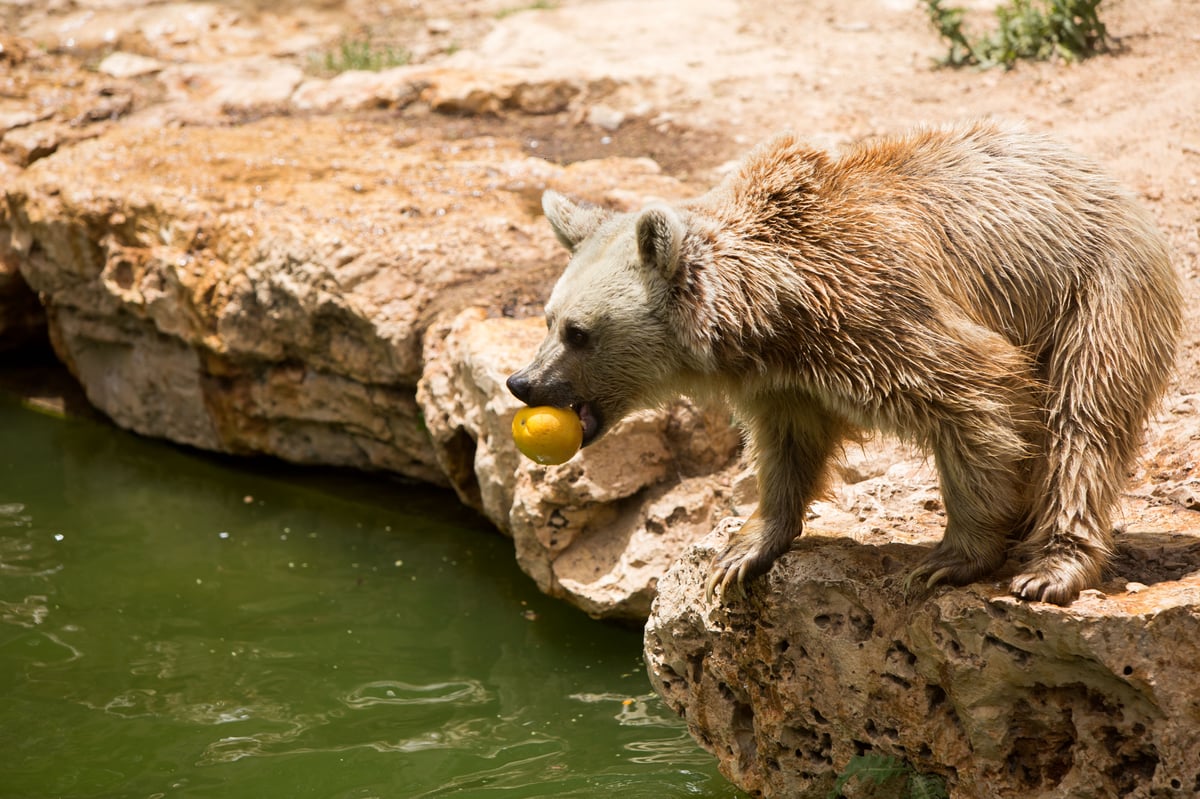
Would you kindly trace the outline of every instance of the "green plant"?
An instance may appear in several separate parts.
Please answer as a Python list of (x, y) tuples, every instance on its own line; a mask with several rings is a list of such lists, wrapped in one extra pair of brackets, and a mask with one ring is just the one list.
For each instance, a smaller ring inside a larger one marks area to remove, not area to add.
[(558, 3), (554, 0), (534, 0), (524, 5), (504, 8), (496, 12), (494, 16), (499, 20), (517, 13), (533, 10), (551, 10), (558, 7)]
[(403, 48), (390, 45), (375, 45), (368, 36), (364, 38), (342, 38), (337, 48), (326, 52), (315, 64), (320, 70), (329, 73), (339, 73), (352, 70), (375, 71), (408, 64), (411, 57), (409, 52)]
[(950, 66), (977, 65), (983, 67), (1002, 66), (1009, 68), (1020, 59), (1041, 60), (1057, 57), (1071, 62), (1108, 49), (1107, 28), (1099, 18), (1100, 0), (1011, 0), (995, 9), (997, 27), (991, 32), (971, 37), (964, 30), (964, 12), (961, 8), (943, 6), (943, 0), (925, 0), (929, 18), (941, 36), (949, 42), (948, 53), (939, 63)]
[(935, 775), (918, 774), (908, 763), (895, 757), (878, 754), (868, 753), (852, 757), (837, 779), (827, 799), (840, 799), (843, 790), (852, 779), (882, 787), (886, 785), (891, 789), (887, 795), (909, 799), (947, 799), (948, 794), (941, 778)]

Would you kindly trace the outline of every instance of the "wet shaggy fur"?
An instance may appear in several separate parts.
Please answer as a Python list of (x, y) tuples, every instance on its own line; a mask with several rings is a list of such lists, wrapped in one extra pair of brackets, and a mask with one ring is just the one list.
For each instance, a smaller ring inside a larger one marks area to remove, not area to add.
[(871, 141), (834, 158), (786, 135), (761, 146), (722, 184), (693, 200), (622, 215), (572, 202), (549, 191), (543, 201), (548, 219), (573, 256), (547, 304), (548, 335), (531, 364), (509, 380), (515, 395), (531, 404), (573, 405), (580, 413), (589, 442), (630, 411), (679, 394), (718, 394), (733, 404), (758, 463), (760, 508), (714, 560), (709, 592), (764, 574), (801, 531), (805, 509), (822, 487), (830, 457), (846, 437), (862, 430), (883, 430), (923, 446), (936, 461), (947, 519), (944, 537), (910, 578), (918, 585), (962, 584), (987, 576), (1019, 545), (1026, 564), (1010, 586), (1017, 596), (1065, 604), (1099, 580), (1112, 548), (1111, 517), (1150, 411), (1165, 388), (1179, 332), (1181, 296), (1165, 243), (1144, 211), (1090, 162), (1040, 136), (984, 122)]

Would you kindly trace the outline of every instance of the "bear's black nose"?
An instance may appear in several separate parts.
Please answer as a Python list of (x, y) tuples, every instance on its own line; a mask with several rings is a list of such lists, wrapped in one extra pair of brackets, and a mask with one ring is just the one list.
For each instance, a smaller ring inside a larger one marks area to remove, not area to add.
[(531, 381), (521, 372), (516, 372), (507, 379), (506, 384), (510, 392), (523, 403), (529, 404), (529, 399), (531, 391)]

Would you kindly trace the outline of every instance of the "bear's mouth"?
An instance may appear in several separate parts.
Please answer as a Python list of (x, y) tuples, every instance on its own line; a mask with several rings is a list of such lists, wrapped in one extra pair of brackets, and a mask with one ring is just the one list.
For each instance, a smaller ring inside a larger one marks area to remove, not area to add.
[(583, 429), (582, 446), (586, 446), (598, 437), (603, 427), (603, 417), (591, 402), (584, 401), (572, 403), (571, 407), (580, 419)]

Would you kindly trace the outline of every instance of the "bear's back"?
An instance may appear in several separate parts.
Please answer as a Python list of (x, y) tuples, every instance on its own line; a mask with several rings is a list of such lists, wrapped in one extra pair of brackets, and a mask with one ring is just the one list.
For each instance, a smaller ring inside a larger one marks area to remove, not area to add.
[(1146, 213), (1090, 160), (1042, 136), (989, 123), (974, 123), (962, 126), (924, 129), (906, 136), (884, 139), (854, 147), (832, 165), (845, 198), (896, 238), (899, 259), (914, 258), (933, 280), (931, 290), (952, 296), (958, 306), (974, 310), (977, 320), (1005, 334), (1013, 343), (1028, 344), (1040, 339), (1081, 287), (1107, 283), (1135, 290), (1140, 283), (1150, 298), (1174, 285), (1167, 247)]

